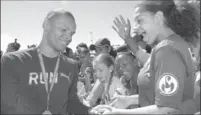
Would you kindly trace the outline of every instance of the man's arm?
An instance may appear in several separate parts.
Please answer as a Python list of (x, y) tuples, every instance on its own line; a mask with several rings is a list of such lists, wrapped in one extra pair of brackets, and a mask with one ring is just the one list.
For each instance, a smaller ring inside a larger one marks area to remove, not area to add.
[(66, 110), (67, 108), (67, 113), (74, 114), (88, 114), (89, 108), (90, 107), (85, 106), (79, 99), (78, 95), (77, 94), (77, 89), (78, 75), (79, 71), (77, 63), (75, 68), (76, 72), (74, 75), (76, 76), (73, 76), (73, 78), (70, 89), (69, 90), (68, 100), (67, 102), (67, 106)]
[(91, 67), (86, 67), (85, 71), (84, 72), (84, 76), (85, 80), (84, 78), (85, 82), (85, 90), (87, 93), (91, 91), (92, 90), (91, 79), (93, 74), (92, 71), (93, 68)]
[(17, 96), (16, 94), (17, 90), (17, 86), (19, 81), (16, 76), (13, 75), (13, 71), (14, 73), (11, 63), (11, 61), (6, 54), (2, 57), (1, 62), (1, 114), (13, 114), (17, 112), (16, 109)]

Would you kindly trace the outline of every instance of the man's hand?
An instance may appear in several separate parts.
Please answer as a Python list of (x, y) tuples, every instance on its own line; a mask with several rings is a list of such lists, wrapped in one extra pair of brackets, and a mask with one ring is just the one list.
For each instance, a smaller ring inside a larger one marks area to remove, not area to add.
[(109, 114), (115, 110), (116, 109), (108, 105), (99, 105), (91, 109), (90, 113), (93, 114)]
[(200, 115), (200, 112), (198, 112), (193, 115)]
[(86, 89), (85, 87), (86, 92), (90, 92), (92, 89), (91, 80), (92, 76), (91, 78), (93, 69), (92, 67), (86, 67), (85, 72), (84, 70), (84, 75), (85, 85)]

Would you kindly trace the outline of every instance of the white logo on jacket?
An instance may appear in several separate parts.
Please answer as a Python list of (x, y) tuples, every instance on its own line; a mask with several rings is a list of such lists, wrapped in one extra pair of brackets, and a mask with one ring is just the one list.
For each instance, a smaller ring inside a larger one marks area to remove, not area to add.
[(60, 73), (60, 76), (67, 78), (70, 83), (70, 77), (71, 73), (68, 74), (70, 75), (63, 74), (65, 73)]
[(176, 78), (173, 74), (167, 73), (165, 74), (164, 74), (158, 79), (157, 83), (157, 87), (160, 93), (165, 96), (171, 96), (173, 95), (178, 91), (179, 87), (179, 83), (177, 77)]
[[(39, 75), (37, 72), (32, 72), (29, 74), (29, 78), (28, 83), (29, 85), (36, 84), (36, 85), (40, 83), (41, 84), (45, 84), (45, 82), (44, 78), (42, 74), (42, 73), (41, 71)], [(46, 73), (46, 76), (48, 76), (49, 80), (48, 79), (49, 83), (50, 83), (54, 82), (55, 84), (58, 83), (58, 75), (57, 73), (56, 77), (54, 81), (53, 80), (54, 75), (53, 72), (48, 72), (50, 73)], [(67, 78), (67, 79), (70, 83), (70, 75), (72, 74), (67, 75), (63, 73), (58, 74), (62, 77)]]

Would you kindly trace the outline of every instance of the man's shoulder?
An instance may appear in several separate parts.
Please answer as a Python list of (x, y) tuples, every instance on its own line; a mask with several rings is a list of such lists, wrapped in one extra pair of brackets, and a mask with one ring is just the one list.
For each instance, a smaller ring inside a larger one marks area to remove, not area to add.
[(78, 61), (74, 59), (68, 57), (64, 55), (61, 56), (63, 61), (64, 61), (64, 63), (72, 65), (78, 65)]
[(32, 58), (32, 55), (34, 51), (34, 49), (27, 49), (18, 51), (12, 52), (10, 52), (6, 53), (2, 56), (1, 61), (5, 61), (5, 60), (9, 61), (8, 60), (12, 61), (16, 60), (14, 61), (20, 60), (18, 61), (22, 61), (29, 58)]

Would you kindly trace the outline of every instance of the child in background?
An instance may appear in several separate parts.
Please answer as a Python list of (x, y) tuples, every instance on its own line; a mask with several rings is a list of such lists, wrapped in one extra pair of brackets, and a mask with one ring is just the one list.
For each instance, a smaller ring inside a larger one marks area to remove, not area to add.
[(114, 65), (114, 61), (111, 55), (102, 53), (95, 57), (92, 63), (93, 64), (93, 68), (95, 73), (96, 78), (97, 76), (97, 81), (94, 86), (88, 97), (87, 96), (86, 100), (83, 100), (83, 103), (88, 106), (92, 107), (96, 105), (101, 103), (102, 104), (109, 104), (110, 102), (110, 98), (112, 94), (111, 84), (113, 80)]

